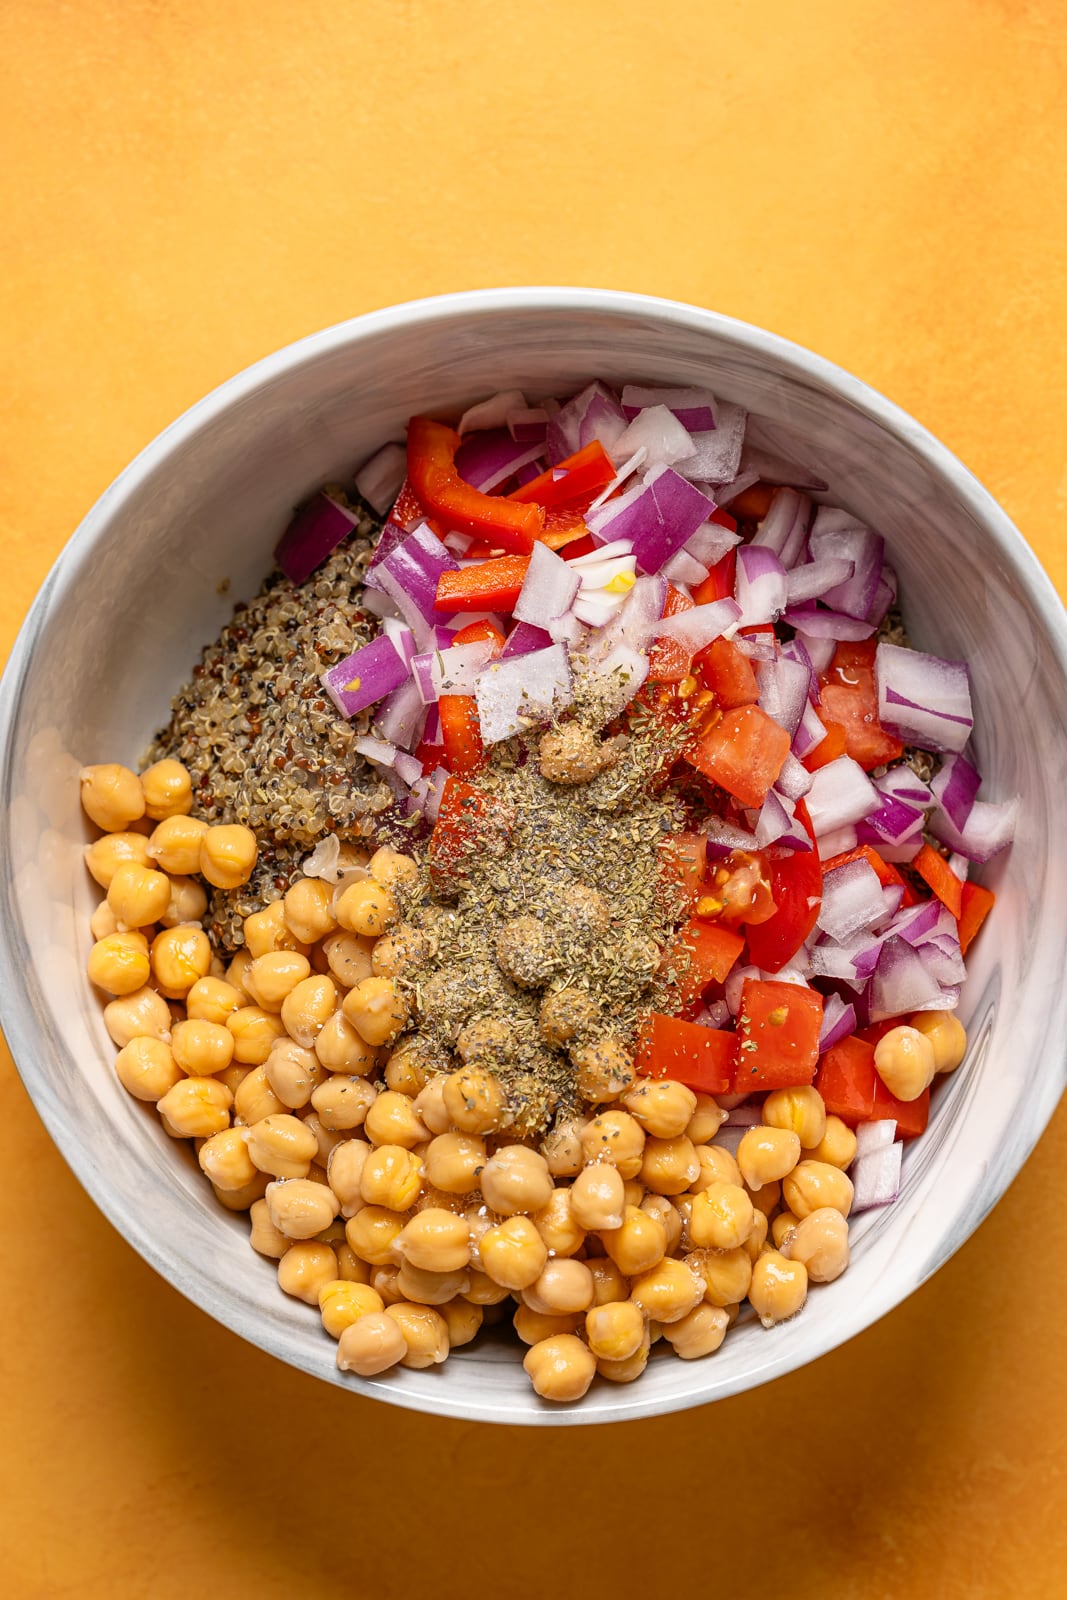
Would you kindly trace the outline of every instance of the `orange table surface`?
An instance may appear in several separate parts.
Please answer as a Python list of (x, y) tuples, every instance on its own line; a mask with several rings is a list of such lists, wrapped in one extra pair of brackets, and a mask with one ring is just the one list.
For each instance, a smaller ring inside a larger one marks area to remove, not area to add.
[[(390, 301), (464, 287), (551, 282), (638, 289), (704, 304), (777, 330), (841, 362), (913, 412), (978, 472), (1067, 590), (1067, 381), (1060, 347), (1067, 310), (1067, 12), (1053, 0), (686, 0), (658, 7), (629, 0), (9, 0), (0, 10), (0, 234), (1, 637), (5, 651), (63, 540), (116, 472), (169, 420), (224, 377), (298, 335)], [(964, 1597), (1067, 1594), (1067, 1398), (1062, 1353), (1067, 1281), (1057, 1219), (1067, 1147), (1063, 1110), (1000, 1208), (935, 1280), (868, 1333), (803, 1372), (718, 1406), (614, 1429), (499, 1430), (407, 1414), (327, 1388), (250, 1349), (178, 1297), (110, 1230), (53, 1151), (5, 1055), (1, 1069), (3, 1225), (0, 1367), (0, 1589), (11, 1597), (354, 1596), (461, 1598), (487, 1587), (519, 1600), (544, 1596)]]

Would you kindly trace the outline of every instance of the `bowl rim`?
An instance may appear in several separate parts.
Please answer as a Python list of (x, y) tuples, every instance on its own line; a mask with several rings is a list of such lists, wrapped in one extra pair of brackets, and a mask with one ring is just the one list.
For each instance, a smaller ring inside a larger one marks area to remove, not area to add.
[[(789, 339), (732, 316), (676, 300), (629, 291), (559, 286), (524, 286), (467, 290), (415, 299), (363, 313), (304, 336), (263, 357), (215, 387), (163, 429), (129, 462), (89, 509), (63, 547), (38, 592), (17, 635), (0, 682), (0, 777), (6, 783), (28, 666), (55, 593), (103, 527), (121, 513), (126, 499), (175, 447), (187, 443), (235, 404), (311, 360), (366, 339), (410, 326), (480, 316), (546, 311), (606, 314), (624, 322), (651, 317), (684, 329), (709, 332), (803, 381), (815, 381), (893, 435), (951, 489), (1017, 575), (1041, 621), (1062, 676), (1067, 683), (1067, 613), (1041, 563), (1005, 511), (958, 457), (907, 412), (846, 369)], [(1031, 1092), (1032, 1137), (1018, 1148), (1018, 1160), (999, 1167), (980, 1205), (944, 1228), (950, 1243), (930, 1255), (906, 1288), (885, 1277), (881, 1292), (843, 1310), (829, 1340), (813, 1352), (787, 1341), (771, 1349), (756, 1370), (709, 1393), (698, 1385), (667, 1400), (640, 1397), (640, 1386), (619, 1390), (609, 1415), (577, 1406), (518, 1409), (475, 1395), (454, 1399), (437, 1383), (343, 1382), (348, 1391), (439, 1416), (503, 1423), (566, 1425), (632, 1420), (710, 1403), (778, 1378), (839, 1347), (902, 1303), (972, 1235), (1014, 1180), (1048, 1123), (1063, 1091), (1067, 1062), (1047, 1072)], [(17, 954), (6, 919), (0, 919), (0, 1021), (17, 1071), (52, 1141), (91, 1200), (135, 1251), (178, 1292), (238, 1336), (300, 1370), (322, 1378), (321, 1366), (280, 1345), (209, 1279), (178, 1281), (145, 1220), (128, 1214), (115, 1196), (106, 1168), (96, 1165), (54, 1104), (34, 1046), (34, 1018), (22, 988)], [(0, 857), (10, 858), (9, 811), (5, 806), (0, 821)]]

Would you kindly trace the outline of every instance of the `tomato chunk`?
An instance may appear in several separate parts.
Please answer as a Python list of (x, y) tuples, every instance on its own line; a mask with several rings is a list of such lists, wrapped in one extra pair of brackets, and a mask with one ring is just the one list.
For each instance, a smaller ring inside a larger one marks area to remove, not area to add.
[(821, 906), (823, 872), (804, 801), (799, 800), (795, 811), (813, 840), (812, 851), (776, 851), (773, 847), (766, 852), (771, 894), (776, 908), (773, 917), (748, 929), (749, 960), (765, 972), (779, 971), (798, 951), (813, 929)]
[(714, 1094), (730, 1092), (733, 1084), (737, 1035), (731, 1032), (706, 1028), (680, 1018), (652, 1012), (643, 1022), (639, 1033), (635, 1062), (638, 1074), (655, 1078), (669, 1078), (682, 1083), (697, 1092)]
[(759, 686), (751, 662), (730, 639), (718, 639), (705, 647), (694, 659), (694, 665), (705, 687), (713, 693), (722, 708), (726, 710), (757, 703), (759, 696)]
[(846, 753), (846, 733), (843, 724), (831, 721), (824, 721), (826, 736), (802, 758), (802, 763), (808, 771), (813, 773)]
[(790, 750), (790, 735), (755, 705), (745, 705), (729, 711), (686, 752), (686, 759), (703, 774), (724, 789), (745, 807), (760, 807), (778, 776)]
[[(702, 605), (718, 600), (733, 597), (736, 577), (736, 552), (731, 548), (710, 570), (707, 578), (701, 581), (692, 591), (695, 604)], [(716, 513), (711, 520), (719, 520)]]
[[(679, 640), (668, 638), (659, 638), (654, 644), (651, 651), (648, 677), (651, 682), (678, 683), (689, 674), (692, 656), (690, 650)], [(666, 600), (662, 614), (664, 618), (674, 616), (693, 608), (695, 602), (680, 591), (675, 585), (668, 583)]]
[(826, 1051), (820, 1061), (815, 1083), (828, 1111), (853, 1128), (859, 1122), (872, 1120), (874, 1116), (877, 1074), (874, 1067), (874, 1049), (871, 1043), (853, 1035), (843, 1039)]
[(828, 671), (820, 676), (821, 694), (821, 716), (844, 727), (846, 753), (867, 770), (896, 759), (902, 754), (903, 744), (881, 728), (878, 718), (878, 698), (874, 675), (874, 664), (877, 642), (874, 638), (864, 641), (838, 643)]
[(712, 983), (722, 983), (740, 956), (744, 946), (744, 937), (707, 919), (696, 917), (686, 921), (675, 935), (665, 959), (665, 967), (676, 967), (677, 976), (672, 985), (672, 995), (677, 997), (680, 1010)]
[(742, 990), (738, 1029), (741, 1036), (736, 1079), (737, 1092), (808, 1085), (813, 1081), (819, 1056), (818, 1043), (823, 1014), (823, 997), (809, 987), (769, 980), (746, 978)]

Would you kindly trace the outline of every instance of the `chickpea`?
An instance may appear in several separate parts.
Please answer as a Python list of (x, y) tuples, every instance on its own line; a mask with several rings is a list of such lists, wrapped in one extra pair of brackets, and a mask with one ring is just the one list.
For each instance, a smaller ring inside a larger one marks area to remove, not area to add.
[(325, 1330), (333, 1339), (339, 1339), (344, 1331), (364, 1316), (384, 1310), (382, 1299), (370, 1286), (337, 1278), (326, 1283), (319, 1290), (319, 1308)]
[(928, 1088), (936, 1073), (936, 1056), (933, 1042), (927, 1033), (907, 1025), (900, 1025), (892, 1029), (879, 1040), (874, 1049), (874, 1067), (892, 1095), (905, 1102), (914, 1101)]
[(210, 1077), (187, 1077), (172, 1086), (158, 1101), (157, 1108), (179, 1137), (209, 1138), (229, 1126), (233, 1097), (225, 1087)]
[(367, 1112), (364, 1127), (365, 1133), (372, 1143), (401, 1146), (409, 1150), (427, 1140), (428, 1131), (417, 1115), (413, 1103), (407, 1096), (387, 1090), (376, 1095)]
[(406, 1211), (417, 1199), (422, 1186), (423, 1162), (409, 1150), (395, 1144), (382, 1144), (376, 1147), (367, 1146), (368, 1153), (362, 1159), (359, 1191), (362, 1202), (366, 1205), (386, 1208), (395, 1212)]
[(421, 1305), (441, 1307), (468, 1290), (470, 1282), (469, 1274), (464, 1268), (443, 1272), (420, 1268), (407, 1261), (403, 1261), (398, 1269), (396, 1283), (399, 1298)]
[(139, 867), (152, 867), (152, 857), (149, 853), (149, 840), (142, 834), (122, 834), (107, 834), (85, 847), (85, 864), (103, 890), (109, 890), (111, 881), (120, 868), (130, 862)]
[(171, 1035), (171, 1014), (165, 1000), (152, 989), (145, 987), (125, 996), (114, 999), (105, 1007), (103, 1015), (106, 1028), (113, 1042), (121, 1049), (137, 1037), (150, 1037), (169, 1043)]
[(540, 1033), (545, 1042), (554, 1048), (563, 1049), (576, 1038), (591, 1031), (597, 1024), (600, 1014), (596, 1004), (583, 990), (562, 988), (545, 995), (541, 1002), (539, 1016)]
[(395, 1243), (407, 1220), (405, 1216), (377, 1205), (367, 1203), (345, 1223), (346, 1242), (359, 1258), (373, 1265), (384, 1266), (395, 1262)]
[(582, 1169), (584, 1162), (580, 1134), (586, 1123), (586, 1119), (570, 1118), (559, 1122), (545, 1135), (540, 1147), (552, 1176), (576, 1176)]
[(363, 1140), (354, 1138), (342, 1142), (330, 1153), (327, 1164), (327, 1178), (339, 1201), (342, 1213), (346, 1218), (352, 1215), (365, 1203), (362, 1196), (362, 1173), (373, 1148)]
[(279, 1231), (271, 1220), (265, 1198), (255, 1200), (249, 1210), (250, 1222), (250, 1243), (252, 1248), (262, 1255), (279, 1260), (291, 1246), (292, 1241)]
[(624, 1180), (636, 1178), (641, 1169), (646, 1136), (637, 1121), (628, 1113), (617, 1110), (610, 1110), (599, 1114), (582, 1129), (580, 1136), (583, 1157), (586, 1164), (605, 1161), (617, 1167)]
[(735, 1248), (743, 1243), (752, 1225), (754, 1210), (752, 1200), (744, 1189), (730, 1183), (717, 1182), (697, 1194), (693, 1202), (689, 1225), (689, 1235), (695, 1246), (728, 1249)]
[(90, 930), (93, 936), (94, 940), (98, 942), (120, 932), (118, 921), (105, 899), (97, 906), (90, 918)]
[(160, 920), (165, 928), (172, 928), (181, 924), (198, 923), (205, 917), (207, 907), (207, 896), (201, 884), (189, 877), (172, 877), (170, 897), (167, 909)]
[(312, 1091), (311, 1102), (324, 1128), (330, 1132), (348, 1132), (362, 1126), (375, 1103), (377, 1090), (363, 1078), (339, 1075), (329, 1076)]
[(683, 1359), (695, 1359), (712, 1353), (718, 1349), (724, 1338), (729, 1322), (727, 1311), (717, 1305), (701, 1304), (676, 1321), (664, 1327), (664, 1337), (671, 1345), (676, 1355)]
[(651, 1137), (646, 1140), (640, 1174), (641, 1180), (650, 1191), (663, 1195), (675, 1195), (685, 1192), (699, 1176), (701, 1170), (695, 1147), (685, 1135), (669, 1138)]
[(119, 923), (127, 928), (144, 927), (156, 922), (166, 912), (170, 898), (170, 880), (166, 875), (132, 861), (125, 861), (117, 867), (111, 879), (107, 894), (107, 902)]
[(565, 1403), (580, 1399), (588, 1390), (596, 1373), (596, 1360), (588, 1348), (573, 1334), (562, 1334), (546, 1338), (530, 1346), (523, 1363), (537, 1394), (545, 1399)]
[(344, 997), (343, 1006), (344, 1014), (360, 1036), (368, 1045), (376, 1047), (391, 1044), (407, 1024), (410, 1014), (407, 1002), (391, 978), (371, 976), (360, 980)]
[(635, 1075), (631, 1055), (621, 1040), (609, 1035), (571, 1049), (571, 1059), (575, 1069), (578, 1090), (583, 1099), (594, 1104), (606, 1103), (617, 1099), (633, 1084)]
[(643, 1309), (632, 1300), (625, 1299), (592, 1306), (585, 1314), (585, 1330), (589, 1349), (595, 1358), (613, 1361), (624, 1361), (635, 1355), (645, 1342), (647, 1335), (647, 1324)]
[(742, 1301), (747, 1295), (752, 1273), (752, 1261), (743, 1246), (727, 1250), (702, 1250), (687, 1258), (691, 1269), (699, 1274), (703, 1283), (705, 1300), (713, 1306), (722, 1307)]
[(841, 1119), (833, 1115), (828, 1115), (823, 1139), (810, 1153), (811, 1158), (815, 1161), (837, 1167), (843, 1171), (847, 1169), (855, 1158), (857, 1146), (856, 1134)]
[(313, 1047), (322, 1028), (336, 1009), (338, 997), (336, 987), (329, 976), (315, 974), (298, 981), (286, 995), (281, 1005), (281, 1022), (284, 1028), (297, 1043), (307, 1048)]
[(214, 1187), (223, 1191), (240, 1190), (252, 1184), (258, 1178), (258, 1173), (247, 1152), (245, 1129), (230, 1127), (206, 1139), (199, 1149), (198, 1156), (199, 1165)]
[(242, 1006), (227, 1018), (226, 1026), (234, 1038), (234, 1058), (239, 1064), (260, 1066), (265, 1063), (275, 1042), (284, 1036), (284, 1026), (280, 1019), (255, 1005)]
[(500, 1224), (489, 1229), (479, 1240), (478, 1248), (483, 1270), (497, 1284), (514, 1291), (527, 1289), (541, 1277), (548, 1261), (547, 1247), (533, 1222), (528, 1217), (512, 1216)]
[(617, 1229), (604, 1231), (602, 1238), (608, 1255), (624, 1275), (631, 1277), (649, 1271), (663, 1259), (666, 1250), (667, 1234), (663, 1224), (636, 1206), (626, 1205), (622, 1226)]
[(532, 1219), (551, 1257), (572, 1257), (585, 1243), (586, 1235), (573, 1216), (568, 1188), (554, 1188), (545, 1207)]
[(406, 971), (423, 963), (428, 957), (430, 946), (427, 936), (419, 929), (409, 924), (399, 923), (392, 931), (384, 934), (376, 940), (372, 953), (372, 970), (374, 975), (393, 978), (401, 975)]
[(388, 846), (383, 846), (374, 852), (367, 864), (367, 870), (376, 883), (390, 890), (412, 885), (417, 881), (419, 869), (416, 862), (411, 856), (398, 851)]
[(629, 1291), (627, 1280), (613, 1261), (607, 1256), (590, 1258), (586, 1263), (593, 1279), (594, 1293), (594, 1307), (628, 1299)]
[(159, 1039), (144, 1036), (133, 1038), (118, 1054), (115, 1061), (116, 1073), (124, 1088), (134, 1097), (154, 1104), (181, 1080), (182, 1074), (174, 1059), (170, 1046)]
[(287, 1038), (279, 1038), (273, 1045), (264, 1065), (265, 1074), (270, 1087), (282, 1106), (291, 1110), (300, 1109), (309, 1103), (313, 1092), (326, 1078), (327, 1074), (315, 1053)]
[(697, 1147), (707, 1143), (713, 1138), (727, 1118), (728, 1114), (712, 1096), (702, 1093), (696, 1093), (697, 1107), (685, 1131), (687, 1136)]
[(171, 1046), (175, 1062), (189, 1076), (213, 1076), (225, 1070), (231, 1063), (234, 1047), (233, 1035), (221, 1024), (197, 1020), (184, 1020), (175, 1024), (172, 1033)]
[(235, 1188), (224, 1188), (212, 1181), (211, 1186), (216, 1200), (226, 1209), (234, 1213), (248, 1212), (253, 1204), (264, 1197), (268, 1180), (265, 1174), (254, 1172), (252, 1179), (247, 1183)]
[(670, 1255), (675, 1252), (680, 1242), (682, 1230), (682, 1217), (672, 1200), (660, 1194), (647, 1194), (639, 1200), (639, 1207), (663, 1226), (667, 1236), (666, 1254)]
[(396, 1241), (396, 1247), (403, 1260), (416, 1267), (435, 1272), (456, 1272), (467, 1266), (470, 1259), (470, 1237), (466, 1219), (442, 1208), (431, 1207), (416, 1213), (406, 1225)]
[(484, 1313), (482, 1307), (460, 1298), (458, 1298), (440, 1305), (439, 1310), (447, 1325), (450, 1350), (458, 1348), (469, 1343), (475, 1338), (483, 1323)]
[(207, 936), (199, 926), (183, 925), (165, 928), (152, 940), (151, 959), (152, 972), (161, 991), (169, 998), (184, 998), (195, 982), (207, 976), (211, 963), (211, 947)]
[(285, 920), (284, 902), (275, 899), (244, 919), (243, 928), (245, 947), (252, 962), (283, 950), (307, 958), (309, 949), (292, 935)]
[(635, 1118), (647, 1134), (659, 1139), (676, 1139), (686, 1132), (697, 1110), (697, 1095), (682, 1084), (669, 1080), (660, 1081), (638, 1077), (632, 1086), (622, 1097), (622, 1104)]
[(399, 1269), (396, 1265), (378, 1266), (371, 1274), (370, 1285), (381, 1298), (385, 1307), (401, 1301), (404, 1297), (398, 1286)]
[(389, 888), (368, 877), (349, 884), (338, 898), (334, 910), (337, 921), (344, 930), (366, 937), (376, 937), (386, 932), (398, 919), (399, 910), (395, 897)]
[(910, 1026), (926, 1036), (930, 1041), (934, 1050), (936, 1074), (946, 1074), (955, 1070), (963, 1061), (967, 1047), (967, 1033), (957, 1017), (952, 1011), (918, 1011), (909, 1018)]
[(408, 1368), (422, 1369), (445, 1362), (449, 1349), (447, 1324), (442, 1316), (431, 1307), (401, 1301), (387, 1307), (385, 1315), (393, 1319), (399, 1328), (406, 1346), (406, 1352), (401, 1358), (401, 1364)]
[(840, 1211), (830, 1208), (820, 1208), (810, 1213), (796, 1224), (782, 1251), (790, 1260), (802, 1263), (811, 1282), (818, 1283), (832, 1282), (844, 1272), (849, 1263), (850, 1255), (847, 1223)]
[(255, 834), (248, 828), (238, 824), (209, 826), (201, 838), (199, 868), (201, 875), (216, 888), (235, 889), (247, 882), (256, 864), (258, 848)]
[(484, 1272), (472, 1267), (468, 1273), (469, 1286), (463, 1295), (464, 1300), (482, 1307), (490, 1307), (498, 1305), (509, 1299), (511, 1292), (503, 1286), (497, 1284)]
[(745, 1185), (752, 1191), (762, 1190), (764, 1186), (774, 1184), (793, 1170), (800, 1158), (801, 1148), (799, 1137), (795, 1131), (771, 1126), (758, 1126), (747, 1129), (741, 1140), (736, 1159)]
[(288, 1114), (280, 1113), (266, 1116), (251, 1124), (247, 1129), (249, 1155), (257, 1168), (277, 1178), (305, 1178), (316, 1153), (316, 1142), (313, 1134), (303, 1122)]
[(286, 1109), (271, 1088), (265, 1066), (262, 1064), (250, 1070), (234, 1092), (234, 1118), (239, 1124), (251, 1126), (269, 1116), (283, 1113)]
[(142, 934), (135, 932), (115, 932), (97, 941), (90, 952), (87, 964), (87, 971), (91, 982), (111, 995), (128, 995), (144, 987), (150, 977), (150, 963), (147, 941)]
[(265, 1196), (271, 1221), (280, 1232), (290, 1239), (303, 1240), (314, 1238), (328, 1228), (338, 1214), (339, 1202), (331, 1189), (326, 1185), (307, 1179), (296, 1178), (269, 1183)]
[(204, 821), (183, 815), (174, 815), (161, 821), (147, 840), (147, 854), (163, 872), (185, 878), (200, 871), (200, 845), (208, 826)]
[(625, 1188), (623, 1180), (617, 1169), (609, 1163), (601, 1162), (583, 1169), (574, 1180), (570, 1190), (570, 1203), (572, 1214), (579, 1225), (589, 1231), (622, 1227), (625, 1202)]
[(108, 833), (122, 831), (145, 814), (145, 797), (140, 779), (127, 767), (112, 763), (84, 767), (80, 774), (80, 796), (83, 810), (96, 825)]
[(808, 1280), (807, 1272), (802, 1262), (788, 1260), (778, 1251), (772, 1250), (762, 1254), (754, 1264), (749, 1299), (763, 1325), (768, 1328), (795, 1315), (806, 1301)]
[(164, 759), (148, 767), (140, 776), (145, 804), (145, 813), (149, 819), (158, 822), (173, 816), (189, 814), (193, 805), (192, 782), (188, 771), (178, 760)]
[(245, 979), (253, 957), (247, 948), (240, 949), (225, 968), (223, 976), (228, 985), (235, 988), (243, 997), (242, 1005), (251, 1001), (251, 995), (245, 985)]
[(347, 1136), (344, 1130), (329, 1130), (325, 1128), (317, 1114), (313, 1110), (305, 1112), (303, 1119), (304, 1125), (312, 1134), (316, 1141), (318, 1163), (325, 1167), (332, 1151), (338, 1144), (344, 1142)]
[(374, 1376), (394, 1366), (407, 1355), (408, 1346), (400, 1325), (383, 1311), (364, 1314), (340, 1333), (337, 1350), (337, 1366), (344, 1371), (350, 1371), (362, 1377)]
[(248, 969), (245, 981), (255, 1003), (271, 1013), (281, 1012), (285, 1001), (299, 983), (311, 976), (309, 959), (295, 951), (276, 949), (254, 957)]
[(704, 1298), (705, 1284), (701, 1276), (693, 1272), (684, 1261), (666, 1257), (656, 1267), (635, 1278), (631, 1285), (631, 1297), (650, 1320), (664, 1326), (687, 1314)]
[(634, 1382), (642, 1375), (648, 1363), (651, 1345), (651, 1339), (647, 1337), (634, 1355), (623, 1361), (597, 1360), (596, 1367), (597, 1374), (609, 1382), (623, 1384)]
[(283, 913), (286, 926), (297, 941), (308, 946), (314, 944), (336, 931), (337, 923), (332, 910), (333, 888), (320, 879), (304, 878), (291, 885), (283, 899)]
[(339, 1277), (345, 1281), (369, 1284), (372, 1269), (356, 1255), (346, 1241), (334, 1246), (337, 1258)]
[(847, 1218), (852, 1203), (853, 1187), (851, 1180), (839, 1169), (829, 1164), (808, 1159), (801, 1162), (783, 1182), (783, 1199), (792, 1213), (802, 1220), (812, 1212), (830, 1206)]
[(756, 1212), (765, 1214), (768, 1218), (774, 1213), (781, 1201), (781, 1185), (775, 1180), (754, 1189), (748, 1191)]
[(770, 1225), (770, 1232), (775, 1247), (788, 1255), (787, 1243), (791, 1234), (795, 1232), (800, 1223), (800, 1219), (787, 1210), (778, 1213), (773, 1219)]
[(446, 1076), (443, 1087), (443, 1101), (452, 1123), (459, 1131), (481, 1135), (491, 1133), (502, 1124), (506, 1108), (506, 1098), (500, 1081), (484, 1068), (468, 1065)]
[(446, 1082), (446, 1075), (442, 1073), (432, 1077), (414, 1099), (413, 1104), (417, 1114), (432, 1135), (437, 1135), (449, 1131), (451, 1124), (451, 1118), (446, 1106), (444, 1094)]
[(752, 1227), (744, 1242), (743, 1247), (750, 1260), (754, 1262), (763, 1251), (769, 1232), (769, 1224), (767, 1215), (759, 1210), (754, 1212)]
[(826, 1111), (821, 1095), (814, 1087), (795, 1087), (775, 1091), (767, 1096), (762, 1108), (762, 1118), (765, 1125), (795, 1133), (802, 1148), (810, 1150), (817, 1146), (825, 1135)]
[(342, 931), (330, 935), (323, 942), (321, 947), (326, 957), (331, 974), (344, 988), (352, 988), (364, 979), (373, 975), (373, 940), (360, 938), (350, 933)]
[(480, 1175), (480, 1186), (486, 1203), (491, 1209), (504, 1216), (541, 1211), (548, 1202), (554, 1187), (546, 1162), (540, 1153), (517, 1143), (498, 1149), (486, 1162)]
[(478, 1136), (452, 1132), (439, 1135), (431, 1140), (426, 1150), (425, 1167), (427, 1180), (437, 1188), (451, 1194), (467, 1194), (478, 1188), (480, 1175), (487, 1159), (484, 1141)]
[(337, 1278), (337, 1259), (332, 1248), (328, 1244), (310, 1241), (302, 1242), (292, 1243), (279, 1261), (278, 1282), (284, 1292), (317, 1308), (319, 1295), (325, 1285)]

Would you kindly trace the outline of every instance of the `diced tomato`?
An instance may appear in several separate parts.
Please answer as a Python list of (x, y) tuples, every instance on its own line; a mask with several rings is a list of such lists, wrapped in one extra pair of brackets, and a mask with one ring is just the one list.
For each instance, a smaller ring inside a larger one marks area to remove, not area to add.
[(996, 901), (992, 891), (978, 883), (969, 880), (962, 885), (961, 897), (962, 907), (959, 919), (959, 932), (961, 952), (965, 955)]
[[(659, 638), (651, 649), (648, 679), (653, 682), (678, 683), (689, 674), (692, 653), (681, 641), (668, 638)], [(665, 619), (693, 608), (695, 602), (673, 584), (668, 582), (666, 599), (662, 615)]]
[(712, 983), (723, 983), (744, 949), (744, 937), (727, 928), (697, 916), (688, 920), (677, 931), (665, 955), (664, 967), (669, 970), (677, 962), (677, 978), (671, 985), (672, 998), (677, 998), (679, 1009), (687, 1005)]
[(737, 1058), (736, 1091), (743, 1092), (758, 1089), (773, 1089), (812, 1084), (819, 1056), (818, 1044), (823, 1014), (823, 997), (810, 987), (770, 980), (746, 978), (742, 988), (738, 1030), (741, 1037)]
[(438, 705), (442, 734), (446, 755), (446, 764), (451, 773), (464, 777), (474, 776), (485, 767), (488, 758), (482, 741), (476, 698), (472, 695), (447, 694), (439, 696)]
[(730, 639), (720, 638), (705, 647), (694, 659), (693, 664), (704, 686), (714, 694), (720, 706), (726, 710), (757, 703), (759, 696), (759, 685), (751, 662)]
[(735, 850), (716, 864), (709, 875), (704, 893), (696, 904), (699, 914), (725, 923), (753, 925), (762, 923), (773, 917), (776, 909), (771, 890), (769, 867), (766, 852)]
[(790, 735), (755, 705), (745, 705), (729, 711), (684, 754), (690, 763), (744, 806), (760, 807), (778, 775), (790, 750)]
[(772, 896), (776, 908), (773, 917), (748, 929), (748, 948), (751, 962), (765, 972), (779, 971), (798, 951), (813, 929), (821, 906), (823, 872), (806, 807), (801, 799), (796, 805), (796, 813), (812, 839), (813, 849), (807, 852), (771, 848), (766, 851)]
[(687, 906), (692, 905), (700, 894), (707, 870), (706, 835), (698, 832), (680, 832), (666, 838), (660, 848), (660, 865), (664, 878), (677, 892)]
[(454, 571), (443, 572), (438, 581), (435, 608), (444, 613), (454, 614), (466, 611), (511, 611), (516, 603), (529, 565), (529, 557), (524, 555), (507, 555)]
[(494, 659), (504, 647), (505, 641), (504, 633), (486, 618), (467, 625), (455, 631), (453, 638), (453, 645), (462, 645), (484, 641), (494, 643)]
[(431, 876), (435, 889), (441, 893), (452, 892), (465, 875), (468, 865), (483, 854), (490, 844), (503, 845), (510, 836), (515, 821), (509, 808), (477, 786), (460, 777), (450, 775), (444, 786), (437, 819), (428, 844), (428, 854)]
[(962, 904), (963, 882), (953, 871), (945, 858), (932, 848), (928, 843), (924, 843), (912, 862), (911, 867), (930, 887), (937, 898), (958, 921), (962, 914)]
[(445, 745), (440, 742), (430, 742), (423, 740), (417, 747), (414, 753), (415, 758), (420, 761), (426, 774), (432, 773), (434, 769), (445, 764), (446, 756)]
[(872, 1120), (874, 1116), (877, 1074), (875, 1070), (873, 1045), (854, 1034), (841, 1040), (824, 1053), (819, 1063), (815, 1083), (828, 1112), (853, 1127), (859, 1122)]
[(813, 747), (802, 759), (802, 763), (809, 772), (813, 773), (846, 753), (846, 732), (843, 724), (824, 720), (826, 737)]
[(598, 439), (591, 443), (516, 490), (508, 497), (511, 501), (542, 506), (546, 509), (571, 509), (584, 511), (596, 496), (616, 477), (616, 468)]
[(909, 1014), (892, 1017), (856, 1030), (856, 1037), (868, 1043), (873, 1046), (877, 1045), (882, 1038), (896, 1027), (907, 1023)]
[(837, 868), (858, 860), (865, 860), (876, 873), (883, 888), (898, 886), (902, 886), (904, 890), (902, 905), (909, 906), (918, 903), (919, 897), (893, 864), (888, 862), (870, 844), (865, 844), (839, 854), (823, 864), (824, 875)]
[(838, 643), (828, 671), (820, 676), (822, 713), (824, 721), (828, 719), (842, 725), (845, 730), (845, 746), (847, 754), (868, 770), (898, 758), (904, 749), (902, 743), (882, 729), (878, 720), (878, 700), (874, 674), (874, 663), (877, 642), (874, 638), (864, 641)]
[(732, 548), (710, 570), (707, 578), (701, 581), (692, 591), (695, 604), (701, 605), (725, 598), (732, 598), (734, 593), (736, 570), (736, 552)]
[(737, 1034), (708, 1028), (679, 1018), (651, 1012), (640, 1028), (634, 1064), (638, 1074), (655, 1078), (669, 1078), (682, 1083), (695, 1091), (712, 1094), (728, 1093), (732, 1090)]
[(891, 1094), (879, 1075), (875, 1072), (876, 1083), (874, 1108), (872, 1120), (894, 1120), (897, 1125), (897, 1135), (903, 1139), (911, 1139), (925, 1132), (929, 1118), (931, 1092), (929, 1087), (914, 1101), (907, 1102), (901, 1101)]

